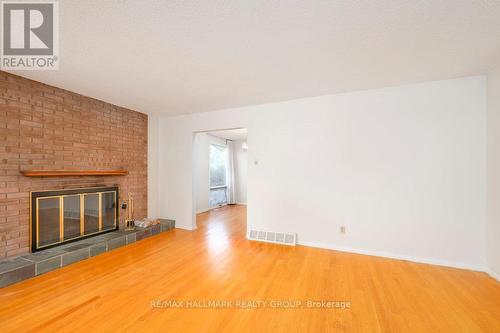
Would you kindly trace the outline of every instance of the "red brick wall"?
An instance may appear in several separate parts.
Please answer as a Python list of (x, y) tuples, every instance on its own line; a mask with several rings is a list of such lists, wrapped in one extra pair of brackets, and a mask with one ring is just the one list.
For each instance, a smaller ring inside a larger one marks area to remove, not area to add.
[[(29, 252), (29, 205), (30, 191), (100, 186), (117, 184), (120, 188), (120, 201), (124, 199), (129, 192), (134, 196), (135, 218), (147, 216), (147, 115), (133, 111), (74, 93), (0, 71), (0, 259), (2, 258)], [(20, 170), (35, 169), (51, 170), (56, 169), (122, 169), (129, 170), (129, 176), (101, 177), (79, 177), (29, 178), (20, 175)]]

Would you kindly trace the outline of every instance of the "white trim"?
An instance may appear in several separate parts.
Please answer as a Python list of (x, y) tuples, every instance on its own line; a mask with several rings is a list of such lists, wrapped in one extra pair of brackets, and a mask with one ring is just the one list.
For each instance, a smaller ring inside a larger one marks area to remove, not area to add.
[(193, 226), (185, 225), (177, 225), (176, 223), (175, 228), (177, 228), (190, 231), (196, 230), (195, 226), (193, 229)]
[(362, 249), (357, 249), (346, 247), (338, 246), (333, 244), (321, 243), (298, 241), (296, 244), (306, 246), (320, 248), (352, 253), (366, 255), (382, 257), (400, 260), (405, 260), (420, 263), (443, 266), (476, 271), (485, 272), (491, 275), (489, 271), (484, 266), (473, 264), (460, 262), (456, 262), (432, 258), (426, 258), (402, 255), (378, 251), (374, 251)]
[(216, 209), (229, 205), (226, 203), (215, 207), (207, 208), (196, 212), (196, 214), (200, 214), (203, 213)]
[(214, 207), (212, 207), (208, 210), (211, 210), (221, 208), (228, 205), (227, 201), (226, 203), (222, 204), (223, 205), (218, 205)]
[(499, 282), (500, 282), (500, 274), (495, 272), (492, 270), (488, 269), (487, 271), (486, 269), (486, 273)]
[(245, 205), (246, 207), (247, 203), (245, 202), (236, 202), (237, 205)]

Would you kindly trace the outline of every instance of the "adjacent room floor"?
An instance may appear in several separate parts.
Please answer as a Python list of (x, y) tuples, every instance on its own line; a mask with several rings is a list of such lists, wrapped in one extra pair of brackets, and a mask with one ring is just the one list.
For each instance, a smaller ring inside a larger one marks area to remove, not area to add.
[[(500, 284), (483, 273), (299, 246), (291, 247), (246, 241), (246, 206), (227, 206), (198, 216), (198, 230), (192, 232), (176, 229), (0, 290), (0, 331), (119, 331), (142, 331), (183, 332), (198, 331), (305, 332), (319, 331), (413, 332), (444, 331), (455, 332), (500, 332)], [(317, 301), (318, 308), (308, 308), (308, 301)]]

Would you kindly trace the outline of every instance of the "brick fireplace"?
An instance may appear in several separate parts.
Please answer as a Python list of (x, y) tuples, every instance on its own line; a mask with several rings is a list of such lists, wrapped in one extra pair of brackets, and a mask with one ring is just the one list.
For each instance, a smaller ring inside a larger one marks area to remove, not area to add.
[[(4, 72), (0, 71), (0, 259), (30, 252), (30, 192), (112, 186), (119, 187), (119, 202), (124, 201), (129, 192), (133, 197), (135, 217), (139, 218), (147, 216), (147, 115)], [(98, 170), (121, 169), (129, 171), (127, 176), (102, 176), (24, 177), (19, 171), (28, 169), (47, 170)]]

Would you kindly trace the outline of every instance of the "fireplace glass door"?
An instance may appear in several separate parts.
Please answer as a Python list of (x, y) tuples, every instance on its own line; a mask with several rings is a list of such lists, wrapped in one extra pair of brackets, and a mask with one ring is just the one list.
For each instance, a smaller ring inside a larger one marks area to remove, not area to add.
[(38, 236), (38, 245), (41, 247), (55, 243), (59, 242), (61, 233), (60, 226), (60, 214), (61, 202), (59, 197), (49, 197), (38, 200), (38, 221), (44, 221), (44, 223), (39, 224), (39, 228), (38, 233), (42, 237)]
[(100, 194), (96, 193), (92, 194), (84, 194), (84, 235), (92, 234), (99, 231), (100, 212), (99, 210), (100, 204), (99, 200)]
[(64, 240), (68, 240), (79, 237), (81, 235), (80, 218), (80, 206), (81, 208), (80, 199), (80, 195), (70, 195), (63, 197), (63, 219), (64, 217), (63, 225), (64, 229), (63, 238)]
[(32, 221), (31, 240), (32, 252), (89, 236), (118, 229), (118, 187), (113, 187), (101, 188), (37, 192), (31, 192), (31, 207)]

